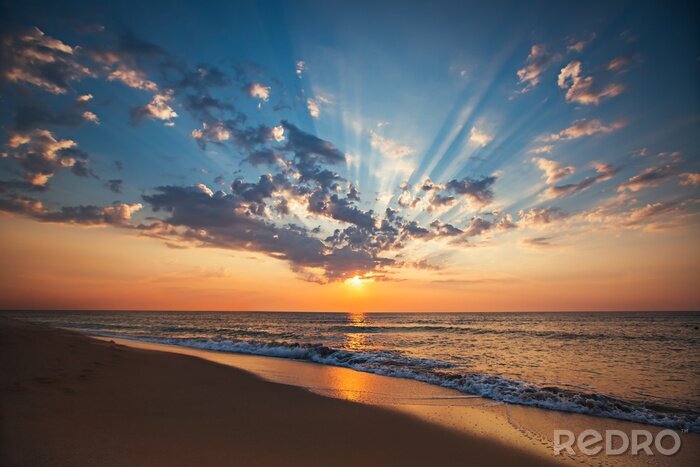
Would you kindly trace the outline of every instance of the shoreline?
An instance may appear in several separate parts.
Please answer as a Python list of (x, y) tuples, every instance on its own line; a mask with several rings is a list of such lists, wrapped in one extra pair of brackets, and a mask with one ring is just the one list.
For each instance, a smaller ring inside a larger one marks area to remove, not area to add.
[[(32, 439), (12, 433), (13, 418), (4, 413), (19, 410), (27, 419), (17, 422), (40, 434), (39, 426), (54, 439), (62, 423), (27, 408), (31, 405), (54, 407), (69, 402), (77, 413), (86, 408), (72, 397), (79, 392), (98, 412), (106, 410), (99, 398), (93, 400), (83, 394), (83, 386), (102, 374), (110, 385), (99, 388), (103, 398), (124, 390), (130, 397), (111, 409), (109, 420), (119, 418), (133, 429), (156, 425), (162, 419), (178, 426), (176, 438), (193, 429), (208, 411), (214, 414), (236, 402), (230, 400), (232, 392), (254, 403), (234, 417), (229, 413), (217, 420), (225, 430), (240, 431), (240, 424), (263, 432), (281, 419), (292, 432), (309, 430), (328, 447), (321, 452), (298, 439), (296, 447), (260, 434), (250, 435), (244, 448), (268, 444), (282, 453), (267, 463), (289, 465), (318, 461), (324, 452), (327, 462), (341, 465), (359, 462), (387, 465), (428, 462), (448, 465), (476, 463), (534, 465), (588, 462), (594, 465), (610, 463), (605, 457), (578, 458), (554, 457), (550, 430), (554, 427), (566, 427), (578, 431), (590, 427), (622, 429), (628, 431), (641, 427), (657, 431), (656, 427), (615, 420), (500, 403), (422, 382), (361, 372), (351, 369), (280, 358), (209, 351), (133, 340), (95, 337), (69, 331), (0, 318), (2, 337), (3, 355), (14, 355), (35, 363), (27, 368), (14, 368), (14, 383), (3, 386), (3, 444), (16, 454), (19, 446), (31, 446)], [(697, 458), (700, 435), (684, 434), (682, 452), (671, 458), (655, 457), (656, 465), (679, 465)], [(154, 395), (174, 388), (188, 395), (199, 409), (179, 414), (180, 404), (153, 399)], [(161, 452), (168, 440), (160, 438), (148, 441), (152, 448), (145, 447), (130, 457), (110, 460), (115, 464), (130, 462), (142, 463), (150, 449)], [(192, 372), (225, 379), (227, 387), (202, 386), (199, 380), (191, 378)], [(47, 351), (64, 355), (55, 369), (38, 363)], [(650, 460), (643, 457), (623, 456), (613, 459), (616, 465), (641, 465)], [(50, 347), (28, 347), (16, 334), (52, 342)], [(116, 446), (135, 435), (112, 428)], [(208, 460), (215, 464), (223, 462), (222, 453), (229, 449), (224, 445)], [(249, 452), (249, 461), (258, 463), (270, 453)], [(163, 365), (168, 368), (186, 367), (186, 373), (164, 374)], [(148, 392), (136, 391), (129, 383), (142, 387), (144, 378), (151, 383)], [(76, 378), (63, 381), (75, 366), (83, 366)], [(52, 446), (54, 452), (73, 446), (64, 440)], [(63, 465), (54, 458), (42, 457), (40, 464)], [(3, 358), (3, 373), (12, 376), (12, 365)], [(302, 398), (305, 411), (299, 412), (293, 406), (297, 398)], [(103, 456), (101, 464), (109, 462), (110, 451), (89, 454)], [(179, 454), (167, 463), (185, 462), (187, 454)], [(29, 376), (30, 371), (37, 373), (58, 372), (58, 376)], [(145, 402), (160, 403), (158, 414), (148, 413), (153, 408)], [(365, 424), (372, 424), (373, 439), (367, 440)], [(130, 410), (137, 406), (146, 407), (147, 414), (135, 413)], [(360, 428), (349, 431), (345, 416)], [(354, 453), (348, 454), (340, 446), (354, 446)], [(276, 401), (260, 397), (259, 392), (271, 395)], [(145, 365), (138, 377), (133, 374), (135, 369)], [(220, 435), (212, 431), (207, 438), (218, 439)], [(250, 393), (239, 389), (243, 382)], [(371, 449), (380, 449), (387, 455), (379, 454)], [(83, 361), (75, 361), (77, 352)], [(111, 366), (102, 360), (113, 360)]]
[[(596, 413), (590, 413), (563, 407), (553, 407), (525, 401), (504, 400), (486, 395), (471, 393), (453, 385), (445, 384), (445, 381), (425, 379), (414, 373), (394, 374), (375, 369), (369, 369), (341, 363), (327, 359), (320, 361), (305, 354), (301, 357), (291, 353), (290, 349), (296, 350), (293, 346), (288, 346), (285, 350), (284, 344), (275, 343), (278, 347), (277, 351), (233, 350), (223, 348), (162, 342), (169, 339), (147, 338), (130, 337), (105, 334), (87, 334), (92, 337), (104, 340), (114, 340), (122, 344), (139, 348), (149, 348), (177, 353), (183, 353), (197, 356), (214, 361), (221, 360), (216, 358), (207, 358), (211, 355), (244, 355), (298, 362), (342, 368), (358, 372), (423, 383), (433, 387), (437, 387), (455, 392), (452, 398), (479, 398), (499, 403), (536, 408), (544, 410), (595, 417), (633, 423), (644, 426), (652, 426), (661, 429), (669, 428), (678, 431), (684, 431), (677, 426), (670, 425), (666, 423), (655, 423), (649, 419), (649, 414), (641, 420), (624, 416), (624, 412), (618, 414)], [(268, 379), (304, 387), (304, 383), (295, 380), (287, 381), (279, 381), (273, 377)], [(670, 407), (665, 407), (666, 412), (673, 414), (680, 410)], [(241, 367), (240, 363), (230, 362), (233, 367)], [(602, 397), (613, 400), (613, 396), (603, 394)], [(636, 404), (623, 400), (619, 401), (624, 404)], [(265, 379), (265, 373), (258, 374)], [(330, 352), (338, 349), (328, 348)], [(691, 430), (692, 432), (700, 434), (700, 432)], [(190, 349), (185, 351), (180, 349)]]
[(486, 465), (540, 465), (552, 463), (513, 447), (491, 440), (467, 435), (393, 411), (317, 395), (296, 387), (265, 381), (245, 371), (193, 357), (133, 348), (93, 339), (83, 334), (0, 318), (0, 373), (3, 383), (1, 389), (0, 463), (4, 465), (343, 465)]

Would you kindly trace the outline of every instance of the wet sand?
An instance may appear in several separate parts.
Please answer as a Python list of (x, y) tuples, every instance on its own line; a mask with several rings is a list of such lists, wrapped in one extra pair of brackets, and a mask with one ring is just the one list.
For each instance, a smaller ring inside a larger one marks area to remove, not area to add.
[(9, 465), (382, 465), (544, 465), (548, 461), (514, 446), (426, 422), (410, 415), (370, 405), (319, 395), (298, 387), (266, 381), (246, 371), (191, 356), (128, 347), (71, 332), (0, 318), (0, 464)]

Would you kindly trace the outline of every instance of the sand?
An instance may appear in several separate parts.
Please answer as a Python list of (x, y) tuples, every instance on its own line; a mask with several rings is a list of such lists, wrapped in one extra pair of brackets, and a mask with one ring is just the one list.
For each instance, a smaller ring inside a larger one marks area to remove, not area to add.
[(128, 347), (71, 332), (0, 318), (0, 465), (8, 465), (335, 465), (546, 465), (548, 460), (504, 443), (431, 424), (410, 415), (370, 405), (317, 395), (301, 388), (267, 381), (242, 370), (192, 356)]
[(301, 387), (318, 394), (385, 408), (406, 413), (430, 423), (461, 432), (470, 437), (485, 438), (532, 454), (550, 462), (554, 460), (567, 465), (606, 466), (610, 465), (634, 467), (653, 465), (660, 467), (695, 465), (700, 457), (700, 434), (677, 432), (682, 439), (682, 449), (674, 456), (631, 455), (631, 450), (622, 455), (606, 456), (604, 452), (591, 456), (561, 454), (554, 457), (554, 429), (566, 429), (578, 434), (587, 429), (594, 429), (601, 433), (611, 429), (622, 431), (630, 436), (636, 430), (647, 430), (655, 436), (664, 428), (608, 418), (549, 410), (500, 402), (413, 380), (390, 377), (356, 371), (352, 369), (281, 358), (212, 351), (125, 339), (113, 339), (118, 343), (131, 347), (189, 355), (221, 364), (243, 369), (269, 381)]

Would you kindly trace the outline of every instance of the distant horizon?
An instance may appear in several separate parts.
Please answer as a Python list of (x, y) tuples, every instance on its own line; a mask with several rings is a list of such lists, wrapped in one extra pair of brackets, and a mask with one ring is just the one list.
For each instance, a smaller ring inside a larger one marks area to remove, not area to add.
[(322, 313), (345, 314), (393, 314), (402, 313), (425, 314), (435, 313), (440, 314), (461, 314), (472, 313), (477, 314), (500, 313), (622, 313), (700, 313), (700, 310), (504, 310), (482, 311), (328, 311), (288, 310), (196, 310), (134, 309), (89, 309), (0, 309), (0, 313), (13, 312), (21, 313), (26, 312), (64, 312), (131, 313), (210, 313)]

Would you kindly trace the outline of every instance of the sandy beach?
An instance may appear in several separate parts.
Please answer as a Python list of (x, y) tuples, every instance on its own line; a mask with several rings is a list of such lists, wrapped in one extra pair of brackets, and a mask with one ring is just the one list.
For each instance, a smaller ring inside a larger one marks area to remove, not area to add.
[(546, 460), (511, 446), (430, 424), (411, 416), (371, 406), (320, 396), (299, 388), (265, 381), (247, 372), (189, 356), (131, 348), (74, 333), (1, 318), (0, 325), (0, 424), (0, 464), (7, 465), (393, 465), (542, 465)]

